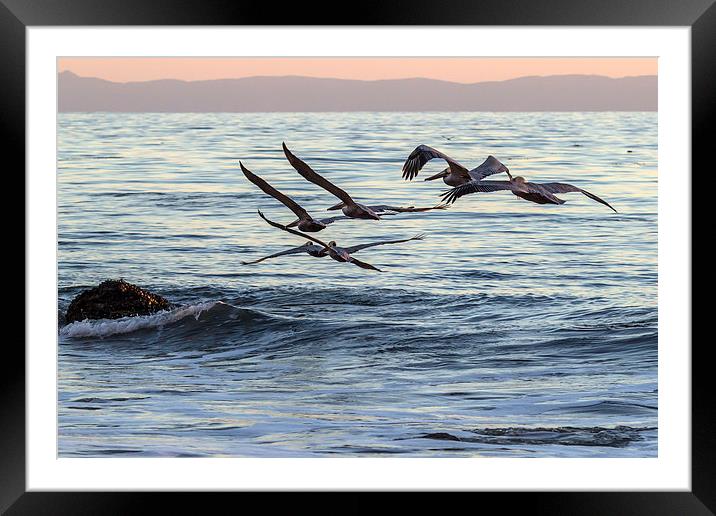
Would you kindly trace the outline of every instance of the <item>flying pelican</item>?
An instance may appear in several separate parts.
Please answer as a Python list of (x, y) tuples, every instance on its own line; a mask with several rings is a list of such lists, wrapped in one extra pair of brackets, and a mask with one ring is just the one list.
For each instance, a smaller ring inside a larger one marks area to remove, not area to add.
[[(416, 208), (412, 206), (406, 207), (399, 207), (384, 205), (369, 206), (355, 202), (347, 192), (346, 192), (315, 172), (312, 168), (292, 153), (291, 153), (283, 141), (282, 146), (286, 157), (295, 170), (307, 180), (325, 189), (340, 199), (341, 202), (327, 209), (328, 211), (341, 209), (346, 217), (351, 218), (369, 219), (380, 220), (381, 216), (407, 212), (422, 212), (437, 209), (446, 209), (447, 205), (439, 205), (431, 207), (421, 208)], [(326, 219), (332, 222), (337, 219)]]
[[(330, 243), (335, 245), (327, 244), (320, 240), (314, 237), (313, 240), (322, 246), (329, 256), (336, 261), (352, 263), (362, 268), (374, 270), (381, 272), (381, 270), (374, 266), (350, 256), (350, 254), (346, 249), (336, 246), (334, 241)], [(278, 223), (271, 221), (264, 216), (262, 212), (258, 209), (258, 214), (269, 224), (284, 231), (303, 237), (303, 234)]]
[(265, 193), (273, 197), (282, 203), (297, 215), (300, 218), (294, 223), (300, 231), (309, 232), (317, 232), (323, 230), (329, 224), (335, 220), (335, 218), (329, 220), (319, 220), (315, 219), (303, 208), (289, 197), (275, 189), (264, 180), (244, 167), (240, 161), (239, 163), (242, 171), (248, 180), (257, 186)]
[(461, 196), (478, 192), (490, 192), (502, 190), (510, 190), (513, 194), (526, 200), (540, 204), (563, 204), (565, 201), (555, 196), (556, 193), (580, 192), (586, 196), (610, 208), (616, 213), (615, 209), (605, 201), (593, 194), (575, 186), (564, 183), (535, 183), (527, 182), (522, 176), (517, 176), (509, 181), (500, 181), (484, 180), (472, 181), (456, 187), (444, 193), (442, 198), (443, 202), (453, 203)]
[[(255, 264), (273, 258), (286, 255), (290, 255), (306, 253), (314, 257), (323, 257), (328, 256), (328, 252), (324, 246), (314, 244), (311, 240), (302, 245), (289, 249), (255, 260), (248, 262), (242, 261), (242, 265), (248, 265)], [(342, 248), (347, 252), (351, 254), (366, 248), (382, 245), (402, 243), (414, 240), (424, 240), (424, 234), (420, 234), (408, 239), (380, 241)], [(328, 245), (335, 248), (337, 244), (332, 240)]]
[(347, 217), (354, 218), (380, 220), (379, 214), (369, 207), (358, 203), (353, 200), (350, 195), (321, 176), (314, 171), (304, 162), (291, 153), (285, 143), (281, 143), (286, 157), (295, 170), (307, 180), (323, 188), (338, 198), (342, 201), (341, 205), (336, 205), (335, 209), (340, 208)]
[(508, 168), (493, 156), (489, 156), (482, 164), (472, 170), (468, 169), (442, 152), (425, 145), (420, 145), (413, 150), (404, 163), (402, 177), (406, 180), (413, 180), (426, 163), (435, 157), (445, 160), (449, 166), (439, 173), (424, 179), (428, 181), (442, 178), (445, 183), (450, 186), (458, 186), (474, 180), (479, 180), (491, 175), (503, 172), (512, 178)]

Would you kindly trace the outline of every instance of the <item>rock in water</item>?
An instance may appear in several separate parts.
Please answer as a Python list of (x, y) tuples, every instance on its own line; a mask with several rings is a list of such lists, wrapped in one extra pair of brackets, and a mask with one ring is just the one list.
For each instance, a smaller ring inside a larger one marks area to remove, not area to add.
[(171, 308), (171, 304), (164, 298), (125, 281), (121, 280), (106, 280), (96, 287), (81, 293), (73, 299), (67, 311), (66, 318), (66, 323), (88, 319), (115, 319), (129, 316), (146, 315)]

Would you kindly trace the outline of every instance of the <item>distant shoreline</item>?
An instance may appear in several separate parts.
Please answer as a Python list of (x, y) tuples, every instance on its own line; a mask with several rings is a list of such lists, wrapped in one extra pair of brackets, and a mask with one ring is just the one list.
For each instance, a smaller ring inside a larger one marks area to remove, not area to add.
[(532, 76), (500, 81), (488, 81), (468, 84), (423, 78), (367, 81), (347, 79), (328, 79), (294, 76), (273, 77), (269, 76), (199, 81), (188, 81), (172, 79), (122, 83), (82, 76), (66, 71), (58, 74), (58, 111), (64, 113), (117, 112), (134, 113), (262, 113), (403, 112), (407, 113), (430, 112), (657, 112), (657, 75), (647, 75), (616, 78), (594, 75), (568, 75)]

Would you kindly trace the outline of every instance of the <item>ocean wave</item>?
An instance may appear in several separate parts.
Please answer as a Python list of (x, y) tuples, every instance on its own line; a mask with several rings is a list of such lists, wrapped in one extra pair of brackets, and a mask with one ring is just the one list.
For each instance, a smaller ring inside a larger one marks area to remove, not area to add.
[(75, 338), (92, 337), (103, 337), (134, 332), (140, 330), (161, 327), (180, 321), (188, 317), (193, 317), (198, 320), (200, 315), (218, 305), (220, 302), (210, 301), (144, 316), (126, 317), (112, 320), (107, 319), (76, 321), (61, 328), (59, 332), (61, 337)]
[(624, 447), (635, 441), (644, 440), (644, 433), (657, 431), (655, 427), (641, 427), (617, 426), (612, 428), (598, 427), (515, 427), (474, 429), (460, 435), (444, 432), (437, 432), (422, 435), (418, 438), (476, 443), (496, 445), (548, 445), (581, 446)]
[[(213, 349), (218, 342), (233, 348), (263, 353), (280, 348), (286, 354), (300, 354), (304, 346), (313, 342), (323, 342), (330, 348), (370, 349), (379, 354), (432, 350), (445, 358), (444, 364), (435, 367), (451, 366), (450, 353), (478, 349), (484, 353), (470, 362), (501, 369), (512, 366), (515, 353), (525, 364), (548, 358), (558, 360), (650, 357), (656, 346), (656, 330), (648, 327), (648, 312), (612, 307), (611, 320), (620, 324), (615, 328), (602, 328), (600, 312), (584, 312), (584, 320), (566, 321), (561, 310), (566, 298), (525, 293), (504, 294), (482, 293), (458, 296), (397, 288), (366, 289), (293, 285), (262, 287), (218, 288), (206, 285), (155, 288), (182, 307), (150, 315), (111, 320), (90, 320), (63, 325), (63, 312), (76, 289), (63, 289), (58, 313), (60, 339), (102, 339), (107, 345), (114, 335), (117, 340), (139, 343), (138, 336), (125, 337), (136, 332), (147, 332), (142, 338), (151, 349)], [(425, 313), (441, 314), (426, 318)], [(450, 314), (449, 324), (444, 314)], [(591, 325), (588, 332), (582, 328)]]
[(657, 406), (648, 405), (640, 403), (632, 403), (610, 400), (605, 400), (592, 403), (582, 403), (570, 404), (545, 411), (551, 413), (566, 413), (573, 414), (575, 413), (584, 414), (615, 415), (652, 414), (658, 410)]

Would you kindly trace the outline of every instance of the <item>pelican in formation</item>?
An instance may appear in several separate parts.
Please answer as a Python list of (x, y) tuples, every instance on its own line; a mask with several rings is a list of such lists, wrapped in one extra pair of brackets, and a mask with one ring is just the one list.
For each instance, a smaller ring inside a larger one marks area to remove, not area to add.
[(258, 187), (265, 193), (273, 197), (282, 203), (298, 216), (298, 220), (293, 223), (300, 230), (306, 232), (317, 232), (325, 229), (328, 224), (334, 221), (334, 219), (328, 220), (318, 220), (311, 217), (309, 213), (291, 198), (277, 190), (264, 180), (247, 169), (240, 161), (240, 167), (243, 173), (248, 180)]
[(347, 217), (354, 218), (380, 220), (380, 216), (371, 208), (362, 204), (355, 202), (350, 195), (317, 173), (309, 166), (290, 152), (285, 143), (282, 143), (283, 150), (287, 159), (294, 169), (302, 176), (309, 181), (323, 188), (341, 200), (341, 210)]
[[(439, 158), (445, 160), (449, 166), (440, 173), (425, 179), (427, 181), (442, 178), (445, 183), (453, 188), (442, 194), (443, 203), (451, 204), (464, 195), (480, 192), (492, 192), (502, 190), (509, 190), (515, 195), (526, 200), (540, 204), (562, 204), (566, 202), (553, 194), (559, 193), (580, 192), (586, 196), (608, 207), (616, 212), (614, 208), (605, 201), (597, 196), (576, 186), (565, 183), (536, 183), (528, 182), (521, 176), (513, 177), (506, 166), (494, 157), (490, 155), (481, 165), (469, 171), (462, 165), (445, 154), (426, 145), (419, 145), (410, 153), (403, 166), (403, 179), (412, 180), (429, 160)], [(484, 180), (484, 178), (504, 171), (509, 176), (509, 181)]]
[(504, 172), (512, 179), (508, 168), (493, 156), (489, 156), (485, 161), (474, 169), (470, 170), (440, 151), (425, 145), (419, 145), (409, 155), (403, 166), (403, 179), (408, 180), (413, 180), (428, 161), (437, 158), (443, 159), (448, 163), (448, 167), (439, 173), (424, 179), (429, 181), (441, 178), (449, 186), (458, 186), (474, 180), (480, 180), (491, 175)]
[[(311, 240), (299, 246), (288, 249), (251, 261), (241, 261), (242, 265), (250, 265), (259, 263), (266, 260), (282, 256), (300, 254), (304, 253), (314, 257), (321, 258), (329, 255), (327, 248), (321, 245), (314, 244)], [(399, 240), (386, 240), (357, 245), (343, 248), (347, 253), (352, 254), (366, 248), (377, 246), (402, 243), (414, 240), (424, 240), (424, 234), (420, 234), (413, 237)], [(332, 248), (336, 249), (337, 245), (335, 241), (331, 241), (327, 244)]]
[[(365, 269), (369, 269), (381, 272), (381, 270), (374, 266), (365, 262), (363, 262), (351, 256), (349, 251), (346, 248), (338, 247), (333, 240), (328, 244), (316, 238), (312, 239), (322, 247), (323, 251), (334, 260), (341, 262), (351, 263)], [(272, 221), (265, 217), (259, 209), (258, 211), (259, 216), (272, 226), (298, 236), (303, 237), (303, 234), (288, 227)]]
[(480, 180), (467, 182), (444, 193), (442, 198), (444, 202), (453, 203), (462, 196), (479, 192), (491, 192), (503, 190), (509, 190), (515, 195), (529, 201), (540, 204), (562, 204), (566, 202), (553, 194), (559, 193), (580, 192), (586, 196), (610, 208), (616, 213), (615, 209), (605, 201), (592, 193), (567, 183), (535, 183), (526, 181), (523, 177), (517, 176), (509, 181)]
[(340, 209), (346, 217), (351, 218), (380, 220), (381, 216), (386, 214), (387, 211), (400, 212), (413, 212), (428, 211), (434, 209), (446, 209), (447, 205), (442, 205), (426, 208), (420, 208), (408, 207), (404, 208), (385, 205), (369, 206), (357, 202), (346, 192), (317, 173), (308, 165), (289, 150), (284, 141), (282, 145), (285, 156), (294, 169), (303, 177), (307, 180), (321, 187), (341, 200), (342, 202), (327, 209), (330, 210), (336, 210)]

